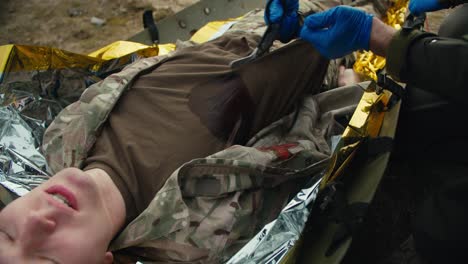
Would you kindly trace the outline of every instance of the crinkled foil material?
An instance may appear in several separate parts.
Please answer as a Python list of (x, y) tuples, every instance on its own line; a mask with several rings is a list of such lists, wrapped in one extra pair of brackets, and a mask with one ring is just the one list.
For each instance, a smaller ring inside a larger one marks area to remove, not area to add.
[[(43, 135), (47, 127), (63, 108), (76, 101), (86, 88), (113, 73), (119, 71), (125, 66), (140, 58), (158, 55), (159, 47), (129, 42), (116, 42), (88, 55), (78, 54), (50, 47), (43, 47), (19, 45), (8, 45), (0, 46), (0, 184), (17, 195), (23, 195), (49, 178), (45, 159), (40, 150)], [(171, 48), (164, 46), (164, 50)]]
[[(22, 195), (49, 178), (46, 172), (46, 162), (44, 157), (38, 149), (39, 143), (34, 134), (35, 131), (40, 133), (45, 129), (42, 121), (29, 119), (28, 122), (22, 118), (18, 110), (10, 106), (5, 107), (0, 107), (0, 183), (18, 195)], [(27, 124), (32, 124), (35, 128)]]
[(321, 177), (313, 183), (311, 187), (301, 190), (292, 201), (290, 201), (280, 214), (277, 219), (268, 224), (251, 240), (226, 263), (231, 264), (235, 264), (239, 263), (248, 264), (273, 264), (280, 263), (286, 256), (298, 240), (304, 228), (309, 216), (311, 207), (316, 199), (320, 188)]
[[(386, 64), (385, 58), (378, 56), (371, 51), (366, 51), (362, 52), (357, 52), (357, 59), (353, 67), (354, 71), (364, 78), (368, 80), (373, 80), (377, 81), (377, 71), (383, 69)], [(383, 20), (384, 23), (393, 27), (398, 30), (400, 29), (404, 22), (408, 4), (408, 0), (395, 0), (392, 5), (388, 10)]]

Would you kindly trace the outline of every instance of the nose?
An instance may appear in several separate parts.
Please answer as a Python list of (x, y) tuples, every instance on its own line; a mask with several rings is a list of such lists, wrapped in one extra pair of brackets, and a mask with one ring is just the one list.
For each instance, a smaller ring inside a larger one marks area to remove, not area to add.
[(45, 239), (54, 232), (56, 226), (56, 222), (37, 212), (32, 212), (26, 216), (23, 226), (22, 231), (20, 234), (20, 240), (22, 244), (25, 251), (36, 248), (42, 243), (43, 243)]

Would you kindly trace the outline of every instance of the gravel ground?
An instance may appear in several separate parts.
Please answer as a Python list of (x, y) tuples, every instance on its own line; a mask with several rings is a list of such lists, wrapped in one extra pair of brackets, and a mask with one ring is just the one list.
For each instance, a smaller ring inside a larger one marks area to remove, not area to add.
[[(0, 45), (9, 43), (20, 44), (52, 46), (78, 53), (88, 53), (117, 40), (125, 40), (143, 29), (141, 18), (143, 11), (147, 9), (154, 9), (154, 17), (158, 20), (179, 11), (185, 7), (198, 1), (195, 0), (160, 0), (156, 1), (146, 0), (1, 0), (0, 5)], [(91, 22), (93, 17), (106, 21), (103, 25), (96, 25)]]
[[(170, 15), (198, 1), (195, 0), (82, 0), (1, 0), (0, 5), (0, 45), (9, 43), (20, 44), (52, 46), (78, 53), (88, 53), (116, 40), (124, 40), (142, 30), (141, 15), (145, 9), (154, 9), (154, 16), (158, 20)], [(439, 21), (448, 14), (446, 10), (434, 14), (429, 17), (427, 26), (430, 31), (436, 31)], [(93, 17), (104, 20), (106, 24), (98, 25), (91, 23)]]

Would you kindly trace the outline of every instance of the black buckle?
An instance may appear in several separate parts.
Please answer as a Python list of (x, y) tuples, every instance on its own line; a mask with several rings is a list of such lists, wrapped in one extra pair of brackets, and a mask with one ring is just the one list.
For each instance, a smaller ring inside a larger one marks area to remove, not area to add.
[(386, 74), (384, 74), (379, 71), (377, 74), (377, 83), (376, 94), (380, 94), (384, 89), (390, 91), (392, 94), (385, 110), (387, 111), (393, 108), (393, 106), (397, 103), (404, 97), (405, 93), (405, 89), (400, 85), (394, 81)]
[(332, 182), (319, 193), (319, 197), (317, 199), (317, 205), (328, 221), (332, 221), (338, 225), (337, 229), (325, 253), (325, 256), (329, 257), (350, 237), (359, 231), (362, 226), (367, 209), (369, 204), (364, 202), (359, 202), (349, 203), (345, 193), (344, 184), (341, 182)]
[[(387, 74), (379, 73), (377, 75), (377, 85), (382, 88), (391, 92), (399, 98), (401, 98), (404, 96), (405, 92), (404, 88), (400, 85), (391, 79)], [(382, 89), (377, 89), (375, 93), (380, 94), (382, 91)]]
[(419, 30), (423, 29), (426, 18), (426, 14), (424, 13), (423, 13), (418, 16), (412, 15), (414, 14), (409, 14), (405, 20), (403, 25), (402, 27), (403, 31), (409, 31), (415, 29), (419, 29)]

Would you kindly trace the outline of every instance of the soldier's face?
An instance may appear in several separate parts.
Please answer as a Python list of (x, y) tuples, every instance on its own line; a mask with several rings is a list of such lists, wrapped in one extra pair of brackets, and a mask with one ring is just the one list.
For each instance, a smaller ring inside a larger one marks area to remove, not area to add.
[(109, 243), (113, 236), (102, 202), (99, 198), (99, 192), (96, 183), (81, 170), (73, 169), (65, 169), (26, 195), (14, 201), (0, 212), (0, 263), (101, 263), (112, 262), (112, 254), (106, 251)]

